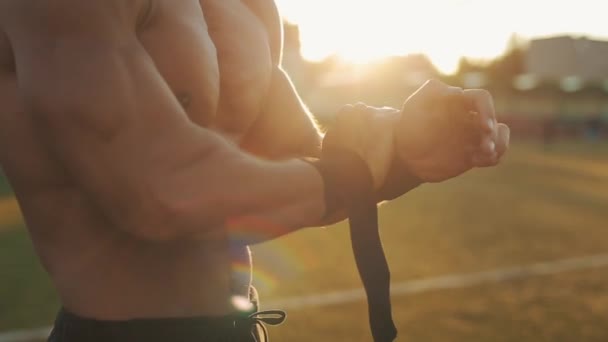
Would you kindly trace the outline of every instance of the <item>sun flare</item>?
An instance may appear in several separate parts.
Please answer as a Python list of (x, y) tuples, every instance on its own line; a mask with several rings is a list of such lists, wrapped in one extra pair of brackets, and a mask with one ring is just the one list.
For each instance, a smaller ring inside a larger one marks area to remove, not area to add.
[(426, 53), (441, 72), (454, 72), (462, 55), (477, 59), (491, 59), (504, 52), (510, 37), (515, 34), (525, 37), (567, 33), (600, 37), (608, 37), (608, 26), (604, 24), (600, 1), (592, 0), (577, 0), (576, 8), (585, 8), (585, 16), (577, 15), (573, 11), (571, 2), (513, 0), (509, 2), (494, 0), (330, 0), (276, 0), (285, 19), (300, 26), (303, 57), (309, 60), (320, 60), (335, 54), (344, 61), (361, 64), (391, 56), (413, 53)]

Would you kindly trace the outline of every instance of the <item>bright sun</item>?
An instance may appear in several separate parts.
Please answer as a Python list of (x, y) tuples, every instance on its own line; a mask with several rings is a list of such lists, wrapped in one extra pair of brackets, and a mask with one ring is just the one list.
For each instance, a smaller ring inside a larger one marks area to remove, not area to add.
[[(450, 5), (443, 6), (443, 10), (439, 10), (433, 1), (417, 1), (415, 14), (410, 11), (412, 1), (402, 0), (349, 1), (343, 0), (311, 0), (305, 1), (279, 0), (279, 5), (283, 6), (287, 19), (298, 24), (301, 30), (302, 52), (305, 58), (312, 60), (319, 60), (333, 54), (337, 55), (343, 60), (355, 63), (365, 63), (393, 55), (423, 52), (429, 55), (440, 70), (447, 72), (454, 71), (464, 47), (453, 45), (455, 30), (446, 28), (453, 19), (453, 11), (450, 11)], [(483, 55), (498, 55), (504, 47), (504, 41), (498, 47), (494, 44), (480, 45), (475, 49)], [(468, 28), (461, 23), (458, 30), (462, 32)]]
[(597, 36), (608, 36), (608, 28), (597, 0), (577, 0), (577, 8), (587, 8), (584, 16), (573, 16), (571, 2), (557, 2), (550, 0), (512, 0), (508, 2), (501, 0), (287, 0), (276, 0), (282, 13), (286, 19), (300, 26), (303, 57), (310, 60), (319, 60), (335, 54), (344, 60), (355, 63), (365, 63), (388, 56), (412, 53), (425, 53), (442, 72), (454, 72), (462, 55), (480, 59), (490, 59), (504, 52), (508, 40), (513, 33), (528, 36), (554, 34), (565, 32), (577, 32)]

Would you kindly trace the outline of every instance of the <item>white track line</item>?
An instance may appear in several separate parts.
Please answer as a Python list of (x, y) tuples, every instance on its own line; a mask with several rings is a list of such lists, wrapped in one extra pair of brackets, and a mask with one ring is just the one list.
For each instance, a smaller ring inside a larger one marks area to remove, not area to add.
[[(394, 297), (398, 296), (415, 294), (428, 291), (444, 289), (462, 288), (487, 283), (498, 283), (516, 279), (555, 274), (571, 271), (596, 268), (608, 266), (608, 254), (569, 259), (565, 259), (549, 262), (537, 263), (525, 266), (499, 269), (483, 272), (467, 274), (457, 274), (391, 284), (391, 295)], [(280, 299), (273, 301), (262, 301), (262, 305), (267, 308), (277, 308), (295, 310), (310, 307), (318, 307), (348, 303), (365, 300), (365, 293), (362, 288), (352, 290)]]
[[(498, 269), (484, 272), (465, 274), (457, 274), (391, 284), (391, 296), (399, 296), (415, 294), (435, 290), (446, 289), (463, 288), (486, 283), (500, 283), (512, 280), (528, 278), (537, 276), (557, 274), (573, 271), (604, 267), (608, 266), (608, 254), (601, 254), (592, 256), (539, 263), (517, 267)], [(351, 290), (304, 296), (294, 297), (265, 302), (261, 302), (265, 308), (276, 308), (294, 310), (310, 307), (318, 307), (342, 304), (365, 300), (365, 292), (361, 289)], [(0, 334), (0, 342), (24, 342), (44, 340), (48, 336), (50, 328), (46, 327), (38, 329), (23, 331), (17, 331)]]

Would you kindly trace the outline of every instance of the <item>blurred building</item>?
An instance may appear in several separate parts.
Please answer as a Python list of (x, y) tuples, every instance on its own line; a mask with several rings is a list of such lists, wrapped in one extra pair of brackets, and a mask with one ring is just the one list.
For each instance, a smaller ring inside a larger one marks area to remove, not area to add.
[(593, 40), (586, 38), (579, 38), (568, 36), (556, 37), (532, 40), (526, 53), (525, 62), (527, 73), (534, 75), (542, 80), (557, 81), (575, 77), (580, 79), (580, 82), (596, 82), (608, 79), (608, 41)]
[(519, 133), (529, 132), (544, 136), (551, 132), (550, 136), (571, 136), (575, 137), (588, 136), (590, 131), (595, 131), (594, 136), (601, 130), (604, 135), (608, 134), (607, 127), (604, 123), (608, 123), (608, 41), (595, 40), (582, 37), (559, 36), (531, 40), (524, 50), (523, 59), (524, 64), (523, 73), (515, 76), (512, 83), (513, 90), (497, 100), (497, 108), (509, 120)]

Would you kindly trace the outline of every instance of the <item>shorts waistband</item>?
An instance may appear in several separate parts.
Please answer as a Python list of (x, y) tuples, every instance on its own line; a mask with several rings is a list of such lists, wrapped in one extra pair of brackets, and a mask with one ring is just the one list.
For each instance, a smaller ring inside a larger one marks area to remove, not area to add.
[(85, 341), (89, 342), (106, 341), (118, 342), (127, 341), (181, 341), (185, 342), (216, 341), (230, 341), (238, 332), (236, 327), (238, 319), (237, 315), (210, 317), (168, 318), (150, 319), (139, 319), (124, 321), (105, 321), (80, 317), (63, 309), (58, 314), (53, 331), (49, 339), (50, 342), (77, 342)]

